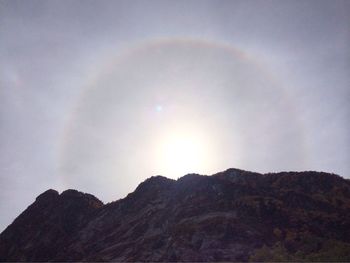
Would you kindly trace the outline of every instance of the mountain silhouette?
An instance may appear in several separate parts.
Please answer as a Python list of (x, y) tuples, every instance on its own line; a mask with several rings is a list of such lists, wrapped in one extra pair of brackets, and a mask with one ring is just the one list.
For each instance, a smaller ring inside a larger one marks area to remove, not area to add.
[(152, 177), (143, 182), (125, 198), (105, 205), (94, 196), (73, 190), (67, 190), (60, 194), (54, 190), (49, 190), (43, 193), (0, 234), (0, 261), (193, 261), (350, 261), (350, 181), (334, 174), (319, 172), (286, 172), (262, 174), (235, 169), (228, 170), (209, 176), (190, 174), (175, 180), (159, 176)]

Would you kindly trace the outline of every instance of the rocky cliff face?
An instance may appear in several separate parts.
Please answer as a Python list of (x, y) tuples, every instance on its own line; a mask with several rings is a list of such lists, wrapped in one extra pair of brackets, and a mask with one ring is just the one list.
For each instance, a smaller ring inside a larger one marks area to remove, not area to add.
[(243, 261), (288, 260), (327, 261), (331, 260), (344, 261), (350, 260), (350, 181), (333, 174), (310, 172), (288, 172), (272, 174), (260, 174), (234, 169), (229, 170), (211, 176), (187, 175), (175, 181), (161, 176), (153, 177), (140, 184), (134, 192), (121, 200), (104, 205), (92, 195), (84, 194), (74, 190), (68, 190), (60, 194), (53, 190), (49, 190), (39, 196), (0, 236), (0, 261)]

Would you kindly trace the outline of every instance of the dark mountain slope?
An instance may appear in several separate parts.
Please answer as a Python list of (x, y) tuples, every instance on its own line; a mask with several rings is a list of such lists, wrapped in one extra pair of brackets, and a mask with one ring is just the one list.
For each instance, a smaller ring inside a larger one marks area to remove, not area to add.
[(45, 192), (0, 235), (0, 261), (7, 261), (154, 261), (258, 261), (265, 260), (350, 261), (350, 181), (333, 174), (310, 172), (287, 172), (271, 174), (260, 174), (234, 169), (230, 169), (212, 176), (187, 175), (175, 181), (161, 176), (153, 177), (140, 184), (134, 192), (121, 200), (104, 205), (95, 197), (72, 190), (65, 191), (60, 196), (54, 189)]
[(0, 261), (8, 261), (12, 260), (17, 261), (46, 261), (56, 257), (58, 252), (89, 220), (94, 211), (103, 206), (103, 203), (93, 196), (88, 194), (84, 194), (74, 190), (66, 190), (60, 196), (56, 190), (48, 190), (37, 197), (35, 202), (31, 205), (6, 229), (0, 234)]

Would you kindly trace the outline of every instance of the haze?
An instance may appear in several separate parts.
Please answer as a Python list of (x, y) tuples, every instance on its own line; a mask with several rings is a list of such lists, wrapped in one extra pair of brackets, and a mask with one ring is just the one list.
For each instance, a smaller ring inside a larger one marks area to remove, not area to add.
[(260, 172), (295, 171), (312, 170), (332, 172), (348, 178), (350, 170), (349, 153), (350, 148), (349, 131), (350, 1), (99, 1), (10, 1), (0, 1), (0, 199), (0, 229), (2, 230), (42, 192), (52, 187), (60, 191), (71, 188), (90, 193), (107, 202), (122, 198), (146, 178), (159, 174), (175, 179), (187, 173), (211, 174), (231, 167)]

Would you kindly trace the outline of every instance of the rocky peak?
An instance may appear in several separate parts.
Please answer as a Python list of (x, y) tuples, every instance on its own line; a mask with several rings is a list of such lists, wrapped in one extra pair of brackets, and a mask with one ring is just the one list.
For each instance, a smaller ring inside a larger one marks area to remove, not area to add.
[(81, 205), (89, 207), (92, 207), (93, 209), (98, 208), (103, 206), (103, 202), (94, 196), (90, 194), (84, 193), (73, 189), (69, 189), (64, 191), (63, 191), (60, 196), (62, 202), (70, 203), (72, 202), (76, 202), (81, 203)]
[(169, 193), (175, 184), (174, 180), (161, 176), (154, 176), (147, 179), (138, 186), (135, 191), (131, 193), (125, 198), (125, 202), (123, 202), (123, 207), (129, 211), (133, 210), (137, 211), (139, 209), (155, 202), (161, 202), (167, 199)]
[(171, 186), (175, 183), (175, 180), (162, 176), (158, 175), (159, 176), (153, 176), (147, 179), (143, 182), (136, 188), (135, 192), (139, 192), (140, 191), (142, 192), (152, 190), (158, 190), (170, 187)]
[(39, 195), (36, 199), (36, 201), (40, 202), (41, 201), (48, 201), (48, 202), (53, 200), (57, 198), (58, 198), (59, 194), (58, 191), (51, 189), (48, 190)]
[(311, 171), (307, 171), (305, 172), (291, 172), (269, 173), (265, 174), (267, 181), (277, 188), (284, 189), (292, 189), (295, 191), (306, 193), (306, 192), (315, 194), (318, 193), (324, 193), (328, 192), (332, 190), (332, 188), (342, 187), (345, 185), (350, 185), (349, 180), (344, 179), (337, 175), (328, 173)]
[(231, 168), (221, 172), (214, 175), (223, 180), (226, 180), (232, 183), (242, 183), (240, 184), (249, 183), (255, 183), (257, 180), (262, 179), (262, 175), (257, 173), (249, 172), (242, 170), (234, 168)]
[[(62, 246), (75, 235), (75, 234), (88, 220), (91, 215), (99, 208), (103, 206), (102, 202), (92, 195), (79, 192), (75, 190), (66, 190), (60, 196), (56, 190), (50, 189), (39, 195), (33, 204), (28, 207), (14, 222), (4, 230), (0, 237), (0, 261), (6, 261), (8, 250), (8, 241), (15, 232), (19, 238), (11, 249), (12, 253), (22, 254), (29, 253), (27, 260), (36, 261), (46, 261), (50, 258), (54, 257)], [(23, 258), (20, 257), (16, 259), (22, 262)]]
[(235, 169), (229, 169), (211, 176), (189, 174), (177, 180), (173, 180), (160, 176), (151, 177), (139, 185), (136, 190), (125, 198), (105, 205), (94, 196), (74, 190), (67, 190), (60, 194), (54, 190), (49, 190), (40, 195), (0, 236), (0, 261), (249, 261), (350, 261), (350, 181), (333, 174), (313, 172), (289, 172), (261, 174)]
[(84, 195), (85, 194), (74, 189), (68, 189), (64, 191), (61, 194), (61, 196), (66, 196), (74, 198), (75, 197), (80, 197)]

